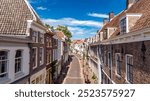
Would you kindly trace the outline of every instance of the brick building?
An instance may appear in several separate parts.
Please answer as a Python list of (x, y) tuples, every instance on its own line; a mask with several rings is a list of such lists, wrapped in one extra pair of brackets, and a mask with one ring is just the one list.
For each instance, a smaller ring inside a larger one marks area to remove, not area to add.
[(109, 19), (104, 19), (104, 24), (102, 28), (98, 31), (99, 40), (96, 42), (91, 44), (90, 47), (89, 54), (97, 58), (98, 62), (96, 63), (98, 64), (93, 67), (97, 68), (98, 73), (97, 76), (100, 84), (101, 83), (119, 83), (123, 84), (124, 83), (139, 84), (150, 83), (150, 63), (149, 65), (150, 57), (150, 40), (150, 23), (149, 25), (150, 20), (149, 15), (150, 17), (150, 11), (149, 7), (150, 5), (150, 1), (148, 0), (127, 0), (127, 5), (126, 9), (119, 13), (118, 15), (114, 16), (113, 12), (109, 13)]

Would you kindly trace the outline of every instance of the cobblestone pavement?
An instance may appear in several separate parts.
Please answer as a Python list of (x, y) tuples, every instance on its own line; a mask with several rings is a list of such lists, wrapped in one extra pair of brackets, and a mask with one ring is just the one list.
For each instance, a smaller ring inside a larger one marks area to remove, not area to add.
[(66, 84), (83, 84), (84, 82), (84, 80), (82, 72), (82, 68), (80, 66), (79, 60), (74, 54), (72, 57), (72, 61), (70, 65), (70, 67), (68, 71), (67, 75), (63, 83)]

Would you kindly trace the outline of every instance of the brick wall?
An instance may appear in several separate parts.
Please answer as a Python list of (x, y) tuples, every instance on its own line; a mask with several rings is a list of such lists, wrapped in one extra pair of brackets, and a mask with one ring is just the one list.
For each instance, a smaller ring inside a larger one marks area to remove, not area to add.
[[(116, 83), (126, 83), (125, 76), (126, 78), (126, 70), (125, 59), (125, 55), (128, 54), (133, 55), (133, 83), (137, 84), (150, 83), (150, 41), (147, 41), (143, 42), (138, 42), (130, 43), (116, 44), (112, 45), (112, 73), (111, 71), (112, 75), (112, 80)], [(116, 68), (115, 53), (121, 53), (121, 61), (122, 59), (121, 66), (121, 77), (118, 77), (116, 74)], [(108, 53), (110, 50), (110, 45), (105, 45), (104, 47), (104, 51), (106, 51), (106, 58), (107, 58), (106, 60), (108, 61)], [(104, 69), (109, 76), (110, 76), (109, 73), (109, 68), (106, 66), (105, 65)]]

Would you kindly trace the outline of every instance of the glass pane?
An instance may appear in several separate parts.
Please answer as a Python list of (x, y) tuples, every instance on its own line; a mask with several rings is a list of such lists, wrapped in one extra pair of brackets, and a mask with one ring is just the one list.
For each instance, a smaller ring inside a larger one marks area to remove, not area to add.
[(7, 51), (0, 51), (0, 60), (4, 60), (7, 59)]

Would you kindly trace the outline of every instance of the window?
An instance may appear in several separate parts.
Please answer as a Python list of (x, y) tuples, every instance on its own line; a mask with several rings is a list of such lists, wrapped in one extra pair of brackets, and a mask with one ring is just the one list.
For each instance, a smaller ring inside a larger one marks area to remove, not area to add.
[(51, 63), (51, 51), (49, 50), (47, 50), (47, 64), (50, 63)]
[(44, 43), (44, 34), (40, 33), (40, 43)]
[(120, 53), (116, 53), (115, 59), (116, 57), (115, 61), (116, 59), (116, 71), (117, 75), (121, 76), (121, 57)]
[(32, 41), (34, 42), (38, 42), (38, 32), (36, 32), (34, 31), (32, 35)]
[(125, 18), (121, 20), (120, 23), (121, 33), (124, 33), (122, 34), (126, 33), (126, 18)]
[(17, 50), (16, 52), (15, 59), (15, 73), (21, 72), (22, 60), (22, 51), (21, 50)]
[(43, 47), (40, 47), (39, 52), (39, 57), (40, 65), (44, 64), (43, 63), (44, 55), (44, 51)]
[(131, 55), (126, 55), (126, 78), (127, 82), (132, 83), (133, 83), (133, 56)]
[(104, 53), (104, 65), (106, 65), (106, 50)]
[(111, 53), (109, 51), (108, 56), (108, 67), (111, 68)]
[(47, 39), (47, 47), (51, 47), (52, 43), (51, 45), (51, 38), (47, 37), (46, 41)]
[(8, 52), (6, 51), (0, 51), (0, 78), (8, 76), (7, 75), (8, 70), (7, 72), (8, 63)]
[(108, 38), (107, 31), (107, 29), (105, 29), (103, 33), (103, 38), (106, 39)]
[(33, 48), (32, 51), (32, 67), (34, 67), (35, 68), (37, 64), (37, 48)]

